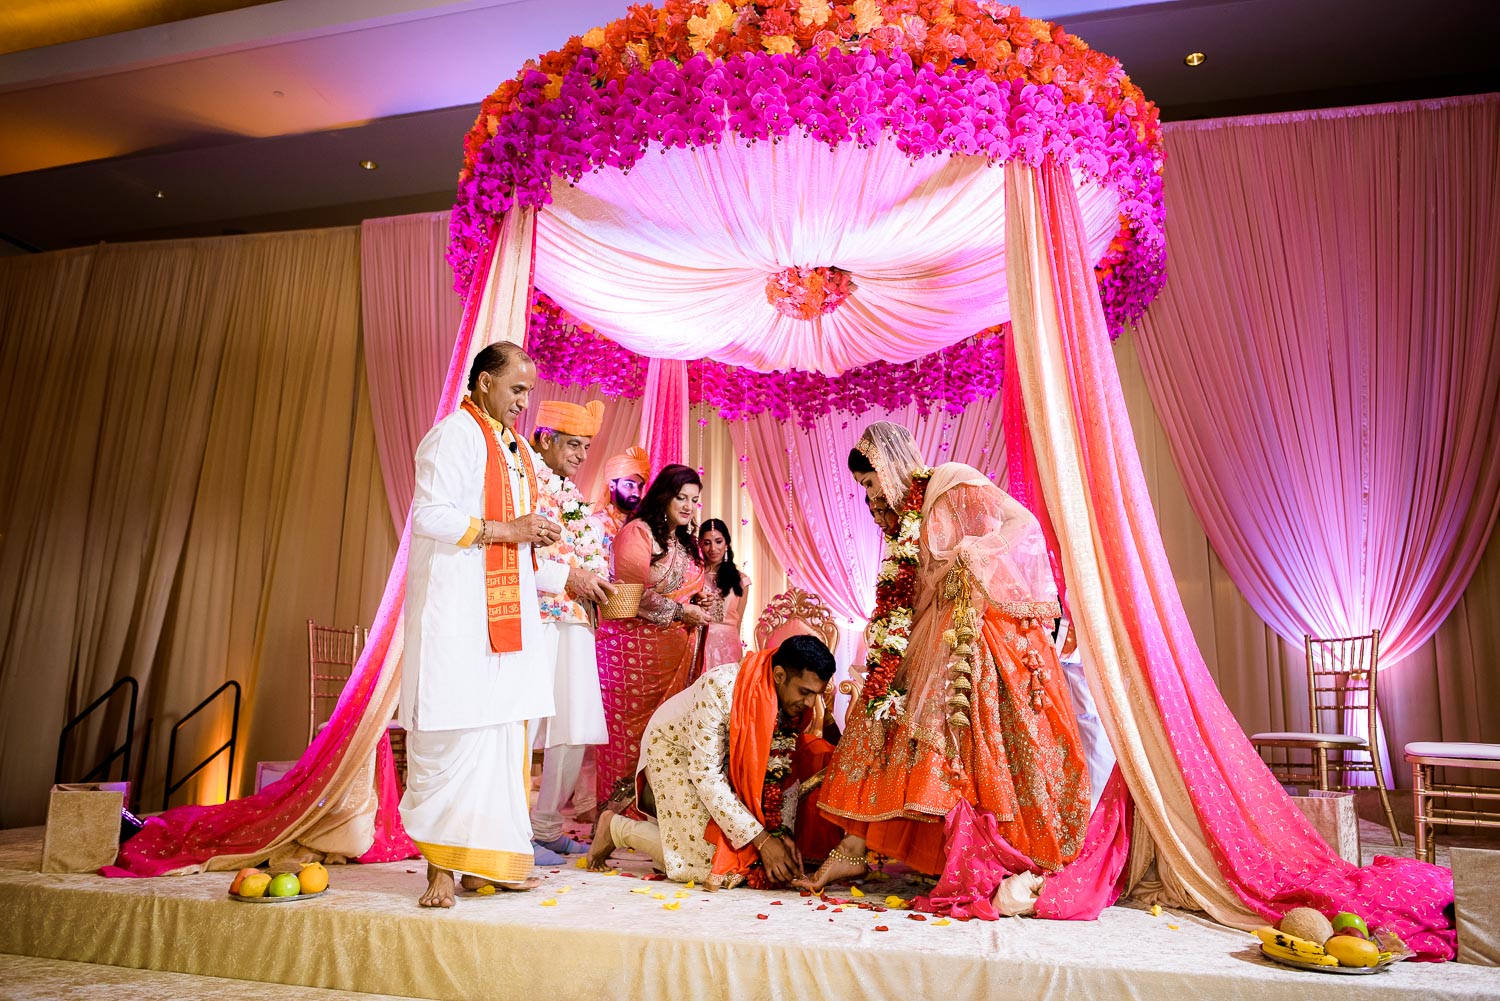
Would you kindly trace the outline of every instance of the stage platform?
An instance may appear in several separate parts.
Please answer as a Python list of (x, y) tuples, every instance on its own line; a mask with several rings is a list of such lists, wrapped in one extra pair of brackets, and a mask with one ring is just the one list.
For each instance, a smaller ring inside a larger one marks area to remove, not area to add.
[[(137, 881), (39, 873), (41, 830), (0, 831), (0, 955), (0, 997), (151, 997), (344, 998), (348, 993), (441, 999), (640, 999), (891, 998), (903, 1001), (1032, 998), (1267, 999), (1500, 998), (1500, 969), (1407, 963), (1377, 975), (1355, 978), (1297, 972), (1275, 966), (1257, 956), (1252, 938), (1190, 914), (1116, 906), (1095, 922), (1051, 922), (1027, 919), (943, 924), (912, 920), (908, 911), (839, 910), (809, 898), (739, 889), (714, 895), (642, 878), (646, 864), (623, 859), (619, 876), (589, 873), (570, 867), (538, 870), (544, 885), (528, 894), (462, 895), (452, 911), (423, 911), (415, 903), (423, 884), (420, 862), (334, 867), (330, 893), (307, 902), (251, 906), (227, 898), (228, 872)], [(866, 903), (915, 890), (909, 881), (863, 883)]]

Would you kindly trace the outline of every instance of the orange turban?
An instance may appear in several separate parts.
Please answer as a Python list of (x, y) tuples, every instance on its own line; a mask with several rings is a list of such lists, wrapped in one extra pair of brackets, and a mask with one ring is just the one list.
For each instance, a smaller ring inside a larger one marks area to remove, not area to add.
[(634, 444), (624, 453), (610, 458), (604, 465), (604, 483), (607, 484), (617, 479), (624, 478), (634, 475), (639, 476), (643, 483), (650, 480), (650, 462), (648, 452), (640, 446)]
[(606, 405), (602, 401), (594, 400), (583, 406), (563, 401), (544, 401), (539, 405), (535, 424), (539, 428), (549, 428), (562, 434), (591, 438), (599, 434)]

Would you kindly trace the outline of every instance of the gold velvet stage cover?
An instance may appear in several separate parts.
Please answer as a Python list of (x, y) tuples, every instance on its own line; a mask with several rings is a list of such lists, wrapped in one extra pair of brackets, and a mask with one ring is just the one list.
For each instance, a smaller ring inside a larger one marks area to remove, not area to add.
[[(541, 869), (542, 887), (527, 894), (463, 895), (451, 912), (422, 911), (415, 902), (424, 884), (420, 862), (331, 867), (332, 892), (313, 900), (262, 906), (237, 903), (226, 896), (231, 872), (134, 880), (40, 873), (41, 828), (0, 831), (0, 954), (109, 965), (95, 970), (100, 993), (115, 985), (135, 997), (165, 996), (123, 967), (274, 984), (434, 999), (650, 999), (875, 998), (1003, 1001), (1012, 998), (1254, 998), (1259, 999), (1500, 998), (1500, 970), (1453, 964), (1403, 964), (1377, 975), (1353, 978), (1292, 971), (1259, 958), (1252, 937), (1191, 914), (1116, 905), (1094, 922), (1057, 922), (1016, 918), (993, 923), (916, 921), (904, 910), (821, 909), (817, 899), (742, 889), (712, 895), (666, 882), (641, 880), (648, 863), (617, 858), (621, 875), (611, 876), (571, 868)], [(39, 978), (35, 964), (0, 956), (0, 997), (46, 997), (5, 976), (10, 969)], [(866, 903), (917, 891), (909, 881), (866, 881)], [(301, 997), (246, 984), (242, 997)], [(41, 967), (40, 991), (64, 975)], [(80, 968), (64, 967), (76, 984)]]

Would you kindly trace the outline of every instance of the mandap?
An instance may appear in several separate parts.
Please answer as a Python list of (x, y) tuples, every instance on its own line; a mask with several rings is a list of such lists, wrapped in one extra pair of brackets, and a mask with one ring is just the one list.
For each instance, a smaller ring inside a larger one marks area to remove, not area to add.
[[(1391, 857), (1357, 868), (1333, 854), (1270, 775), (1219, 695), (1189, 629), (1157, 530), (1110, 351), (1110, 335), (1141, 313), (1165, 280), (1163, 149), (1156, 111), (1113, 60), (1056, 26), (992, 0), (734, 0), (664, 0), (590, 32), (531, 62), (487, 98), (465, 142), (449, 255), (465, 308), (435, 420), (456, 407), (470, 358), (493, 340), (528, 342), (543, 358), (646, 359), (642, 423), (658, 465), (680, 457), (689, 402), (707, 402), (736, 417), (782, 379), (844, 403), (942, 367), (950, 396), (991, 392), (1001, 373), (1010, 490), (1041, 518), (1084, 650), (1090, 687), (1118, 759), (1118, 771), (1092, 820), (1085, 854), (1043, 888), (1039, 915), (1090, 918), (1122, 892), (1201, 911), (1230, 926), (1256, 928), (1295, 906), (1356, 911), (1399, 932), (1422, 959), (1453, 957), (1448, 870)], [(273, 856), (315, 853), (373, 861), (409, 857), (384, 730), (399, 692), (406, 543), (403, 539), (364, 653), (329, 724), (285, 778), (246, 800), (167, 811), (124, 845), (114, 875), (151, 875), (250, 865)]]

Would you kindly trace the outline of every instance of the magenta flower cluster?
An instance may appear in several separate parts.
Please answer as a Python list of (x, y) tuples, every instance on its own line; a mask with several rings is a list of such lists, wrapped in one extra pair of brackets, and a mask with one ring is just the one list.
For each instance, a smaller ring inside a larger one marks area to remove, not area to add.
[(513, 109), (498, 119), (495, 134), (480, 150), (472, 171), (462, 178), (452, 217), (449, 256), (458, 290), (465, 292), (498, 218), (513, 205), (544, 206), (557, 179), (569, 184), (605, 167), (627, 171), (653, 148), (662, 151), (740, 141), (774, 141), (797, 132), (828, 144), (866, 147), (888, 138), (913, 159), (944, 153), (986, 157), (995, 165), (1018, 158), (1033, 166), (1049, 158), (1104, 183), (1119, 195), (1122, 230), (1098, 272), (1106, 314), (1114, 331), (1143, 311), (1165, 281), (1164, 219), (1160, 156), (1136, 129), (1132, 101), (1110, 118), (1096, 103), (1067, 102), (1059, 86), (997, 80), (976, 68), (954, 66), (941, 73), (928, 64), (918, 68), (902, 52), (809, 52), (798, 55), (739, 53), (717, 63), (699, 54), (679, 64), (664, 59), (623, 80), (596, 81), (593, 50), (587, 49), (557, 86), (539, 69), (524, 74)]
[[(1000, 391), (1004, 373), (1004, 327), (974, 335), (910, 363), (876, 362), (830, 377), (808, 372), (757, 372), (705, 359), (689, 363), (690, 402), (711, 405), (724, 419), (744, 419), (764, 413), (808, 427), (817, 417), (837, 412), (857, 416), (872, 408), (898, 409), (913, 402), (924, 415), (937, 405), (957, 414), (976, 399), (992, 397)], [(539, 294), (531, 316), (526, 346), (543, 379), (562, 385), (598, 385), (605, 395), (634, 399), (644, 392), (647, 360), (580, 324), (547, 296)]]

